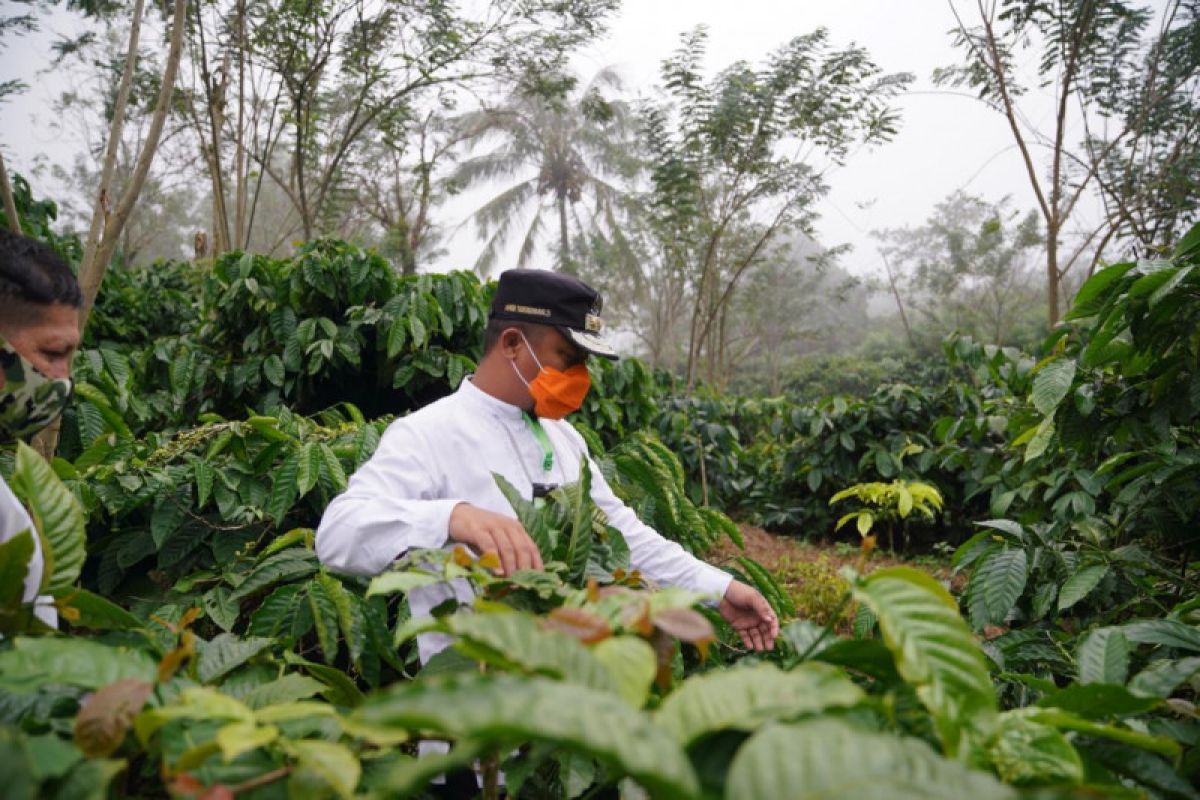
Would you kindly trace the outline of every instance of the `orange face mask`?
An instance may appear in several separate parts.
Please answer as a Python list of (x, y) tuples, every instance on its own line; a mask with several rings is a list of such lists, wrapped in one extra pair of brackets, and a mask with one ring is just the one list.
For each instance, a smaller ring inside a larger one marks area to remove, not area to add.
[(532, 381), (527, 381), (517, 368), (515, 361), (511, 361), (514, 371), (520, 379), (526, 385), (535, 401), (534, 414), (539, 418), (561, 419), (580, 408), (590, 388), (590, 375), (585, 365), (577, 364), (564, 371), (542, 365), (522, 333), (522, 337), (540, 370)]

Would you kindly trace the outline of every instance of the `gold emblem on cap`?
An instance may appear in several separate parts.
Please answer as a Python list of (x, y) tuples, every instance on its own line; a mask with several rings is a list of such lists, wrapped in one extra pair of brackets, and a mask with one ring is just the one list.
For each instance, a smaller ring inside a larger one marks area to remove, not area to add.
[(602, 330), (603, 324), (601, 320), (598, 316), (589, 313), (585, 318), (585, 331), (592, 333), (598, 333)]

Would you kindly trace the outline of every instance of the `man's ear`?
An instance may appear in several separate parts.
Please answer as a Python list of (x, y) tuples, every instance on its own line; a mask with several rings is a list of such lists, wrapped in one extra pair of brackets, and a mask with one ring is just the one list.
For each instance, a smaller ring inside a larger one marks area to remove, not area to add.
[(517, 351), (523, 343), (521, 331), (517, 328), (511, 327), (503, 330), (500, 336), (500, 344), (501, 350), (506, 357), (510, 357), (515, 356)]

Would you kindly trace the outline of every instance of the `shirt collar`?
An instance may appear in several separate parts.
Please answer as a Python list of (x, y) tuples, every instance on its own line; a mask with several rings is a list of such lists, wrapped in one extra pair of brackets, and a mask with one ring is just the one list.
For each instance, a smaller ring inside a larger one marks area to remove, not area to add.
[(475, 386), (471, 379), (474, 376), (468, 376), (463, 379), (457, 392), (462, 398), (479, 407), (487, 410), (502, 419), (517, 421), (521, 420), (524, 412), (521, 408), (501, 400), (487, 393)]

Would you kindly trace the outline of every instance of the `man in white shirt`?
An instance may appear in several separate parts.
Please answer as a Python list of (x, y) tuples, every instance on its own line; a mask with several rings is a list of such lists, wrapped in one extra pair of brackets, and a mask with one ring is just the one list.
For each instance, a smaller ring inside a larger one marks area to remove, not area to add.
[[(71, 394), (70, 363), (81, 338), (78, 330), (81, 296), (77, 281), (65, 261), (43, 244), (5, 230), (0, 230), (0, 444), (27, 438), (56, 419)], [(4, 542), (27, 530), (34, 534), (34, 550), (24, 582), (23, 602), (34, 602), (36, 616), (51, 627), (57, 624), (57, 614), (50, 598), (38, 596), (45, 560), (31, 518), (6, 484), (0, 478), (0, 542)]]
[[(347, 490), (329, 505), (317, 530), (316, 549), (321, 562), (337, 572), (375, 576), (411, 548), (437, 548), (456, 542), (499, 557), (504, 573), (542, 567), (539, 551), (495, 483), (493, 472), (502, 475), (528, 499), (552, 486), (575, 483), (588, 453), (581, 435), (562, 417), (579, 407), (588, 389), (587, 355), (615, 358), (616, 354), (600, 335), (600, 297), (595, 290), (571, 276), (542, 270), (509, 270), (501, 275), (489, 318), (483, 357), (476, 372), (455, 393), (391, 423), (374, 454), (350, 479)], [(679, 586), (720, 598), (719, 611), (752, 650), (772, 649), (780, 625), (761, 593), (698, 559), (644, 524), (614, 494), (593, 462), (591, 498), (628, 542), (632, 566), (657, 584)], [(453, 596), (466, 603), (472, 598), (471, 586), (461, 582), (414, 589), (408, 598), (414, 617), (428, 616), (433, 608)], [(444, 635), (422, 637), (418, 643), (422, 662), (450, 643)]]

